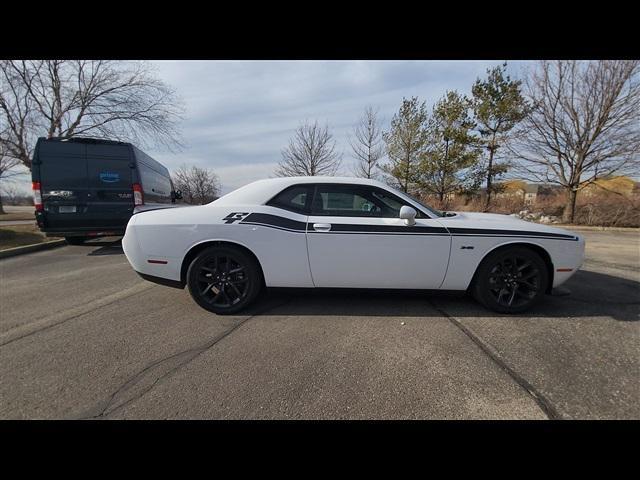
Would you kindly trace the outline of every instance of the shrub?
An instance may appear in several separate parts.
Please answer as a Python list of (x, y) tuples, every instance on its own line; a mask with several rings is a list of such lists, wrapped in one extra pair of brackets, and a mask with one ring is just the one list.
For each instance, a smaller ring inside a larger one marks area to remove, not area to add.
[(640, 196), (636, 193), (629, 196), (625, 196), (613, 193), (603, 192), (595, 195), (585, 196), (582, 198), (578, 194), (574, 223), (579, 224), (597, 226), (630, 227), (640, 227)]
[[(587, 193), (579, 192), (576, 205), (574, 223), (578, 225), (628, 227), (640, 227), (640, 192), (636, 191), (630, 194), (622, 194), (601, 189)], [(525, 204), (522, 198), (518, 196), (501, 196), (494, 198), (489, 211), (493, 213), (510, 214), (518, 213), (524, 210), (528, 210), (535, 215), (561, 218), (566, 202), (566, 193), (560, 189), (544, 194), (539, 194), (534, 205)], [(480, 195), (467, 196), (458, 195), (454, 198), (440, 202), (437, 197), (427, 196), (423, 198), (426, 203), (442, 210), (455, 211), (484, 211), (484, 198)]]

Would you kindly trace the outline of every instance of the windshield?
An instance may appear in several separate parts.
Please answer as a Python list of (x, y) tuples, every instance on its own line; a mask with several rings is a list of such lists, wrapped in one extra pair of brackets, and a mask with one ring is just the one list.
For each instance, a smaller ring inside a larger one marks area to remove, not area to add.
[(441, 211), (434, 208), (425, 204), (413, 196), (406, 192), (401, 191), (393, 187), (389, 187), (394, 191), (402, 196), (403, 195), (407, 197), (425, 209), (429, 212), (438, 217), (446, 217), (446, 212)]

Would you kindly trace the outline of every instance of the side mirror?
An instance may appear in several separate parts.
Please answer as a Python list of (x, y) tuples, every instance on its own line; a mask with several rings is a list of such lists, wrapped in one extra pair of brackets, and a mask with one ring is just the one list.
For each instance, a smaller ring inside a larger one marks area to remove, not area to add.
[(415, 224), (415, 218), (418, 212), (413, 208), (409, 206), (402, 206), (400, 210), (399, 218), (404, 219), (407, 226), (411, 226)]
[(400, 218), (404, 219), (404, 224), (410, 226), (416, 224), (416, 216), (418, 213), (415, 209), (405, 205), (400, 209)]

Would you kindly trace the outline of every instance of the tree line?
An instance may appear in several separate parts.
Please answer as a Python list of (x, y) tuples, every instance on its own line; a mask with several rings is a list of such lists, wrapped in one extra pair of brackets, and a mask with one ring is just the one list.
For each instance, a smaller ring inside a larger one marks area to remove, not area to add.
[[(356, 160), (352, 174), (366, 178), (379, 178), (411, 194), (435, 196), (443, 205), (450, 194), (476, 194), (484, 184), (484, 211), (490, 210), (493, 197), (503, 188), (500, 179), (511, 173), (526, 179), (560, 185), (567, 194), (562, 220), (573, 223), (577, 193), (600, 179), (616, 174), (638, 174), (640, 147), (640, 61), (568, 61), (540, 61), (522, 80), (510, 78), (505, 63), (489, 70), (471, 86), (471, 96), (449, 90), (430, 108), (417, 97), (405, 98), (388, 125), (384, 126), (377, 109), (367, 106), (349, 138), (351, 156)], [(317, 121), (300, 124), (283, 155), (276, 174), (280, 176), (307, 175), (333, 175), (339, 171), (343, 157), (327, 124), (322, 126)]]
[[(483, 185), (486, 191), (484, 209), (490, 209), (493, 196), (502, 188), (500, 179), (511, 173), (526, 179), (558, 184), (565, 190), (567, 198), (562, 220), (573, 222), (578, 192), (610, 175), (638, 174), (640, 141), (640, 61), (634, 60), (568, 61), (541, 61), (521, 79), (511, 79), (504, 64), (488, 70), (485, 77), (476, 79), (469, 96), (448, 90), (432, 107), (415, 97), (405, 98), (387, 126), (380, 117), (378, 108), (367, 107), (348, 140), (355, 163), (353, 175), (369, 178), (380, 178), (412, 194), (434, 196), (443, 203), (451, 194), (478, 192)], [(172, 149), (181, 147), (180, 122), (184, 112), (183, 102), (173, 89), (160, 80), (147, 62), (63, 60), (0, 60), (0, 181), (16, 174), (16, 167), (30, 168), (36, 138), (89, 136), (135, 142), (140, 146), (159, 145)], [(315, 121), (302, 123), (283, 152), (276, 175), (335, 175), (341, 170), (343, 157), (329, 128)], [(201, 203), (216, 195), (220, 184), (211, 170), (186, 168), (173, 173), (188, 202)]]

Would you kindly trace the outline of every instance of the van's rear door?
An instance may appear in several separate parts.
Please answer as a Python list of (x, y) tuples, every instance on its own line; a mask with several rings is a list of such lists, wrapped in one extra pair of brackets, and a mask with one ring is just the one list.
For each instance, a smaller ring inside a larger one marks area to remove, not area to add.
[(79, 142), (43, 141), (39, 147), (39, 174), (44, 210), (44, 231), (71, 231), (123, 230), (133, 211), (133, 193), (132, 189), (134, 165), (129, 145), (121, 145)]
[(133, 192), (132, 188), (134, 171), (134, 161), (129, 145), (86, 144), (86, 151), (88, 178), (88, 196), (86, 204), (86, 216), (87, 226), (99, 228), (118, 227), (124, 227), (133, 212)]
[(86, 203), (88, 192), (87, 164), (86, 160), (85, 145), (79, 143), (44, 141), (39, 144), (39, 157), (40, 161), (38, 165), (44, 211), (44, 228), (49, 229), (68, 229), (76, 227), (81, 223), (78, 217), (83, 215), (83, 207)]

